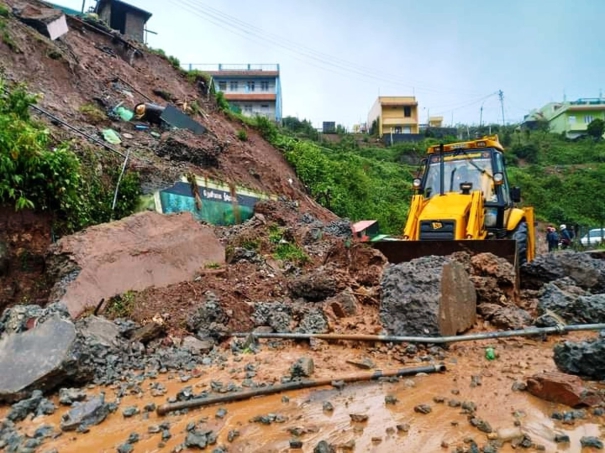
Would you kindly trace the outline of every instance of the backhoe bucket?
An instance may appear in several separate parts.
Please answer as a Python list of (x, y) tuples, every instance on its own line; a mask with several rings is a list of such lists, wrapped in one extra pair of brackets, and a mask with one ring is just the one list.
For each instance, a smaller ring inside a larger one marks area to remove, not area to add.
[(385, 255), (389, 262), (395, 264), (410, 261), (416, 258), (433, 255), (446, 256), (456, 252), (466, 252), (472, 255), (483, 253), (491, 253), (508, 261), (516, 268), (518, 263), (516, 240), (501, 239), (503, 240), (436, 240), (414, 241), (407, 240), (389, 241), (377, 241), (372, 243), (373, 247), (379, 250)]

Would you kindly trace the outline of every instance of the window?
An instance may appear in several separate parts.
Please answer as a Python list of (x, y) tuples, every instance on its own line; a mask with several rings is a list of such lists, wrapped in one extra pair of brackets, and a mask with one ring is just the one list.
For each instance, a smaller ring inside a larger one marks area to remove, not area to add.
[(404, 106), (404, 117), (408, 118), (411, 117), (411, 106)]
[(575, 124), (576, 120), (576, 117), (574, 116), (569, 116), (568, 119), (569, 124)]
[(219, 85), (219, 90), (222, 91), (226, 91), (227, 85), (228, 84), (224, 81), (220, 81), (218, 85)]
[(266, 110), (269, 109), (269, 105), (267, 104), (262, 104), (261, 107), (262, 110)]
[(261, 91), (269, 91), (269, 82), (267, 81), (261, 81)]
[(589, 124), (594, 120), (593, 116), (589, 115), (585, 115), (584, 118), (584, 122), (585, 124)]
[(230, 91), (237, 91), (238, 89), (238, 81), (231, 81), (230, 84)]
[(255, 82), (253, 81), (248, 81), (247, 84), (247, 91), (251, 92), (255, 91)]
[(243, 111), (247, 112), (251, 112), (252, 110), (252, 105), (251, 105), (248, 104), (243, 106)]
[(394, 133), (397, 134), (401, 134), (402, 132), (402, 127), (400, 126), (395, 126), (394, 129)]

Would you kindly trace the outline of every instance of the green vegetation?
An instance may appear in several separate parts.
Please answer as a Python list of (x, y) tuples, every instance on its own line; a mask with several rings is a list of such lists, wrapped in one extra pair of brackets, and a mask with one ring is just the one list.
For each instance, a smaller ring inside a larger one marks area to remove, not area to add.
[(132, 313), (133, 309), (135, 305), (135, 293), (132, 291), (127, 291), (126, 293), (112, 297), (108, 302), (105, 311), (106, 315), (111, 318), (125, 318), (129, 317)]
[(3, 3), (0, 3), (0, 17), (4, 17), (5, 18), (9, 17), (10, 11), (8, 6)]
[(294, 263), (298, 265), (301, 265), (308, 262), (309, 258), (301, 248), (294, 244), (288, 243), (281, 243), (276, 246), (274, 256), (278, 259), (284, 261), (289, 261)]
[(242, 141), (247, 141), (248, 139), (248, 135), (246, 131), (244, 130), (239, 130), (237, 133), (237, 138)]
[[(72, 232), (93, 224), (108, 221), (112, 216), (111, 207), (115, 188), (120, 170), (121, 158), (104, 153), (102, 157), (89, 149), (81, 149), (78, 156), (70, 148), (69, 143), (52, 143), (49, 132), (43, 125), (33, 120), (29, 114), (29, 105), (36, 102), (36, 97), (27, 93), (23, 85), (11, 87), (9, 95), (5, 93), (6, 86), (0, 78), (0, 175), (0, 203), (13, 204), (17, 210), (29, 208), (54, 213), (57, 234)], [(113, 218), (117, 219), (132, 213), (136, 206), (140, 192), (138, 173), (127, 171), (122, 180)]]
[(97, 125), (107, 121), (107, 115), (98, 107), (94, 104), (85, 104), (80, 107), (79, 110), (83, 115), (88, 123), (93, 125)]
[(7, 28), (7, 21), (3, 18), (8, 16), (8, 10), (6, 10), (6, 15), (2, 13), (3, 9), (3, 5), (0, 5), (0, 35), (1, 41), (9, 47), (12, 51), (17, 53), (21, 53), (21, 50), (15, 42), (12, 36), (9, 32)]

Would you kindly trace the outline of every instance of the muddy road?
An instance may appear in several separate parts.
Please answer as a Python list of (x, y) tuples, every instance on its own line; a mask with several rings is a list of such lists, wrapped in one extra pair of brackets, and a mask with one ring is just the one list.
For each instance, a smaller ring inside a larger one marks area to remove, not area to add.
[[(223, 351), (224, 361), (221, 365), (201, 366), (189, 372), (166, 372), (153, 379), (136, 379), (107, 388), (96, 387), (86, 390), (91, 395), (105, 392), (107, 402), (116, 401), (116, 388), (131, 388), (119, 401), (119, 408), (103, 422), (84, 433), (66, 432), (44, 443), (40, 451), (77, 452), (115, 452), (123, 444), (136, 432), (139, 440), (131, 444), (134, 452), (199, 451), (195, 448), (182, 448), (193, 422), (217, 435), (216, 444), (207, 446), (208, 451), (250, 452), (323, 451), (314, 449), (324, 439), (338, 451), (377, 452), (406, 451), (414, 452), (471, 451), (474, 442), (480, 449), (499, 433), (505, 437), (502, 447), (496, 450), (475, 450), (508, 452), (517, 451), (579, 452), (598, 451), (580, 447), (580, 439), (585, 436), (604, 437), (605, 417), (592, 415), (593, 409), (586, 409), (585, 417), (566, 424), (551, 417), (553, 413), (571, 411), (569, 407), (543, 401), (524, 391), (513, 390), (513, 385), (538, 372), (556, 370), (552, 357), (553, 344), (564, 339), (590, 338), (595, 334), (575, 334), (547, 339), (513, 339), (454, 344), (447, 350), (431, 349), (414, 351), (415, 347), (351, 343), (333, 344), (315, 341), (311, 348), (307, 342), (262, 342), (258, 353), (233, 354), (227, 350)], [(386, 370), (443, 362), (449, 369), (443, 373), (346, 385), (342, 390), (330, 387), (291, 392), (239, 402), (190, 410), (187, 414), (161, 416), (143, 409), (150, 404), (162, 405), (189, 385), (194, 395), (222, 384), (225, 388), (230, 384), (240, 386), (248, 380), (257, 384), (277, 384), (283, 376), (288, 376), (290, 367), (299, 357), (311, 357), (316, 365), (312, 378), (341, 377), (368, 371), (349, 363), (369, 359), (377, 369)], [(31, 436), (41, 425), (51, 425), (58, 433), (62, 415), (70, 408), (57, 404), (58, 410), (54, 414), (19, 423), (19, 432)], [(518, 429), (530, 439), (528, 448), (513, 444), (505, 435)], [(485, 433), (470, 423), (469, 406), (474, 417), (490, 424), (493, 434)], [(498, 356), (493, 362), (485, 359), (485, 347), (493, 346)], [(167, 389), (165, 395), (153, 397), (150, 390), (160, 383)], [(122, 412), (133, 405), (141, 412), (126, 419)], [(367, 422), (353, 422), (350, 414), (367, 415)], [(568, 435), (570, 442), (554, 443), (556, 435)], [(430, 412), (425, 414), (414, 408), (420, 405), (430, 406)]]

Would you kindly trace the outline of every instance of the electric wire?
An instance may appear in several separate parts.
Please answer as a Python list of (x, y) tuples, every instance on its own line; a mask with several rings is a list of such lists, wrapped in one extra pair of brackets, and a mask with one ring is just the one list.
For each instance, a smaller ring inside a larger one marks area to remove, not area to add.
[(452, 93), (453, 90), (442, 90), (430, 88), (411, 83), (407, 83), (387, 77), (381, 71), (380, 75), (374, 70), (370, 70), (359, 65), (353, 64), (343, 59), (312, 50), (294, 42), (264, 31), (263, 30), (213, 8), (196, 4), (189, 0), (173, 0), (176, 5), (209, 22), (247, 39), (252, 39), (263, 44), (269, 43), (305, 58), (320, 64), (322, 66), (312, 65), (316, 67), (333, 72), (341, 71), (348, 76), (355, 75), (399, 86), (405, 86), (420, 91), (441, 93), (445, 92)]

